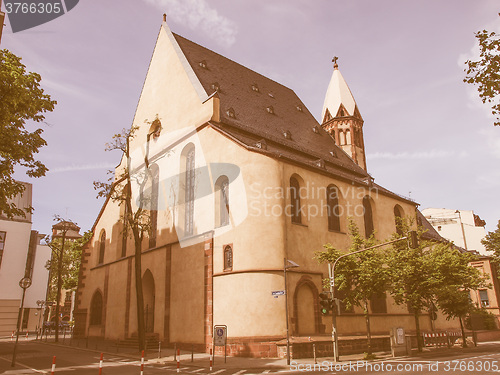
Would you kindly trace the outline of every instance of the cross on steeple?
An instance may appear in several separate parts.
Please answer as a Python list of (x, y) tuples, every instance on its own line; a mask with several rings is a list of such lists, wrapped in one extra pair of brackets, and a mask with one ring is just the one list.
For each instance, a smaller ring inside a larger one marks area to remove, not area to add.
[(336, 55), (332, 60), (332, 61), (334, 64), (334, 68), (337, 69), (338, 69), (338, 65), (337, 62), (338, 58)]

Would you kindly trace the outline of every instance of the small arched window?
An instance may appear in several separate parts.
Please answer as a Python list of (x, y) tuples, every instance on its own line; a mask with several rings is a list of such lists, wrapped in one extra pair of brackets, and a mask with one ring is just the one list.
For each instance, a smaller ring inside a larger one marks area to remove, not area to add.
[(106, 232), (103, 230), (100, 237), (99, 246), (99, 253), (98, 264), (102, 264), (104, 262), (104, 258), (106, 241)]
[(374, 234), (374, 230), (373, 213), (372, 206), (370, 201), (370, 197), (366, 196), (363, 199), (364, 218), (365, 230), (365, 234), (366, 238), (368, 238)]
[(100, 291), (96, 291), (93, 296), (91, 301), (90, 312), (90, 325), (100, 325), (102, 324), (103, 300), (102, 295)]
[(301, 221), (300, 190), (300, 185), (298, 181), (295, 177), (290, 177), (290, 186), (291, 208), (291, 219), (292, 223), (301, 224), (302, 220)]
[(396, 232), (401, 235), (403, 234), (403, 229), (402, 227), (403, 223), (402, 221), (404, 216), (402, 207), (398, 205), (395, 205), (394, 208), (394, 214), (395, 220)]
[(346, 130), (346, 144), (349, 145), (351, 144), (351, 134), (350, 130)]
[(215, 218), (217, 226), (221, 227), (229, 224), (229, 180), (227, 176), (220, 176), (217, 180), (215, 184), (215, 207), (216, 213)]
[(233, 254), (232, 245), (226, 245), (224, 248), (224, 271), (232, 270), (233, 266)]
[(340, 231), (340, 216), (339, 195), (339, 191), (337, 187), (333, 185), (329, 185), (327, 188), (327, 199), (328, 229), (332, 231)]

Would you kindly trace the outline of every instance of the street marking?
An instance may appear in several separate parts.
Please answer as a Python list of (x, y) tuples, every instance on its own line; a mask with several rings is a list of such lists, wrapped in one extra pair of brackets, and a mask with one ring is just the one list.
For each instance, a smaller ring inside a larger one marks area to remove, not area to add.
[(214, 375), (217, 374), (218, 374), (222, 372), (226, 371), (226, 369), (222, 369), (215, 372), (210, 373)]
[(248, 370), (241, 370), (237, 372), (232, 375), (239, 375), (247, 371)]
[(199, 372), (204, 370), (204, 368), (199, 368), (199, 369), (191, 371), (193, 373)]
[[(47, 374), (48, 372), (42, 370), (38, 370), (30, 367), (21, 363), (18, 361), (16, 361), (16, 364), (20, 366), (33, 371), (37, 373)], [(2, 357), (0, 357), (2, 359), (10, 363), (11, 363), (11, 360), (8, 360)], [(19, 371), (17, 370), (12, 370), (15, 371)]]
[(270, 371), (272, 370), (266, 370), (261, 373), (264, 374), (271, 372)]

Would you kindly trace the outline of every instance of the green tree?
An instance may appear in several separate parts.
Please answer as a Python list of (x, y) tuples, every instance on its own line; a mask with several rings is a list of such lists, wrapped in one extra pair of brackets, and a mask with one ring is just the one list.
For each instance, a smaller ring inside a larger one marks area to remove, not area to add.
[(467, 75), (463, 82), (471, 84), (478, 85), (479, 95), (483, 103), (492, 103), (492, 114), (497, 117), (493, 125), (500, 126), (500, 35), (494, 32), (489, 32), (483, 29), (475, 34), (479, 44), (480, 50), (480, 59), (477, 61), (466, 60), (467, 67), (465, 70)]
[(132, 234), (134, 242), (135, 278), (139, 351), (144, 350), (146, 346), (144, 302), (142, 276), (142, 244), (145, 237), (144, 235), (149, 233), (151, 229), (151, 215), (152, 211), (148, 210), (150, 206), (150, 196), (141, 194), (140, 198), (138, 202), (133, 202), (132, 192), (132, 188), (138, 186), (144, 186), (146, 181), (151, 178), (147, 160), (146, 159), (144, 169), (133, 169), (131, 166), (131, 154), (130, 143), (134, 138), (138, 127), (134, 126), (129, 130), (123, 129), (121, 133), (113, 136), (112, 142), (106, 145), (106, 151), (118, 150), (122, 152), (122, 158), (123, 162), (116, 173), (114, 179), (107, 182), (94, 182), (94, 187), (98, 192), (98, 197), (108, 197), (119, 205), (124, 207), (120, 219), (123, 224), (125, 233)]
[[(420, 316), (425, 309), (428, 308), (435, 297), (435, 291), (436, 281), (432, 272), (432, 261), (426, 248), (430, 248), (432, 244), (428, 242), (420, 240), (417, 248), (413, 249), (409, 248), (406, 241), (402, 241), (394, 243), (387, 259), (390, 272), (391, 284), (391, 294), (397, 304), (406, 304), (414, 316), (416, 333), (417, 337), (418, 350), (421, 351), (423, 344), (421, 339), (420, 324)], [(397, 239), (408, 235), (411, 223), (401, 222), (400, 233), (393, 234), (393, 239)], [(421, 239), (422, 228), (418, 229), (417, 233)]]
[(27, 121), (40, 122), (45, 120), (44, 112), (51, 112), (56, 104), (44, 91), (40, 86), (41, 76), (36, 73), (26, 71), (26, 67), (21, 62), (21, 58), (3, 48), (0, 52), (0, 133), (1, 137), (0, 148), (0, 213), (10, 218), (25, 215), (25, 210), (8, 201), (24, 191), (24, 185), (13, 178), (15, 167), (20, 166), (26, 168), (26, 174), (31, 177), (43, 177), (48, 169), (41, 161), (35, 159), (34, 155), (46, 142), (41, 135), (43, 130), (39, 128), (33, 131), (27, 130)]
[(489, 232), (481, 242), (485, 246), (486, 250), (492, 252), (495, 263), (500, 264), (500, 219), (497, 224), (497, 228), (495, 231)]
[[(74, 241), (69, 241), (65, 242), (65, 246), (63, 254), (62, 265), (62, 288), (69, 290), (77, 288), (78, 282), (79, 272), (81, 264), (81, 255), (83, 247), (90, 239), (92, 235), (92, 231), (86, 231), (82, 237)], [(58, 256), (62, 243), (62, 238), (55, 238), (50, 241), (50, 246), (53, 250), (54, 256), (47, 262), (46, 267), (49, 271), (50, 277), (48, 295), (48, 300), (55, 301), (57, 293)]]
[[(69, 231), (74, 231), (78, 232), (79, 228), (76, 224), (71, 221), (62, 219), (57, 215), (54, 220), (58, 222), (53, 227), (57, 232), (57, 237), (53, 236), (51, 240), (47, 242), (52, 251), (51, 261), (47, 265), (48, 267), (53, 269), (50, 279), (55, 278), (55, 314), (55, 342), (58, 342), (59, 336), (60, 303), (63, 285), (64, 281), (71, 283), (71, 270), (65, 267), (65, 258), (67, 258), (67, 248), (71, 248), (71, 239), (67, 236)], [(79, 267), (80, 263), (74, 265)]]
[[(367, 334), (368, 354), (372, 354), (371, 339), (371, 333), (369, 307), (370, 300), (374, 297), (385, 293), (388, 288), (389, 276), (389, 272), (386, 266), (386, 260), (383, 251), (372, 250), (368, 250), (363, 252), (346, 257), (338, 261), (335, 271), (335, 280), (336, 290), (344, 295), (343, 302), (348, 309), (357, 306), (362, 308), (364, 314)], [(376, 241), (372, 235), (368, 240), (361, 235), (358, 228), (350, 218), (349, 223), (349, 234), (351, 245), (346, 253), (340, 250), (335, 248), (330, 244), (324, 245), (325, 250), (321, 252), (316, 252), (316, 258), (321, 263), (329, 262), (334, 263), (340, 256), (367, 248), (375, 245)]]
[(462, 253), (448, 243), (446, 244), (436, 244), (429, 253), (433, 267), (432, 271), (435, 282), (435, 297), (437, 304), (442, 311), (447, 315), (447, 319), (455, 318), (459, 320), (461, 328), (463, 341), (462, 346), (467, 347), (464, 324), (466, 316), (474, 310), (474, 305), (470, 297), (470, 292), (482, 288), (488, 287), (487, 277), (481, 274), (479, 270), (471, 266), (470, 262), (474, 261), (477, 257), (473, 254), (469, 252)]

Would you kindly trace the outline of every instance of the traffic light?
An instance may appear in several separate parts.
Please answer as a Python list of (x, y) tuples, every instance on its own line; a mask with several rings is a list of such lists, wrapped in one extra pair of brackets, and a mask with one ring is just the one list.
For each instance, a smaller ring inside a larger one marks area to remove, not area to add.
[(319, 294), (320, 302), (321, 312), (323, 315), (327, 315), (330, 312), (331, 308), (331, 303), (332, 301), (328, 292), (322, 292)]
[(418, 248), (419, 243), (417, 231), (411, 231), (409, 232), (408, 233), (409, 246), (411, 249), (415, 249)]

